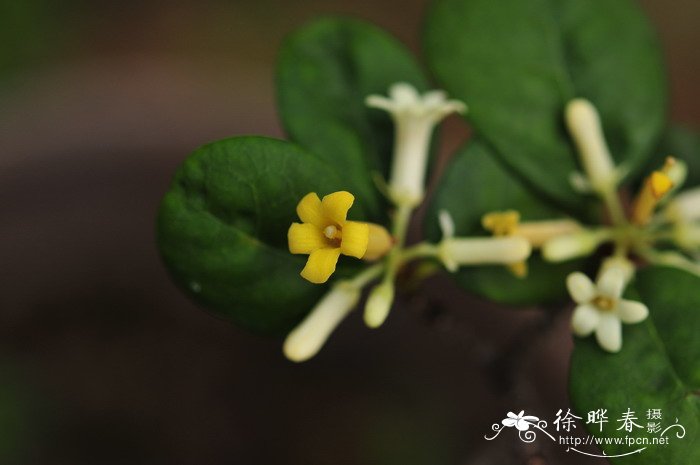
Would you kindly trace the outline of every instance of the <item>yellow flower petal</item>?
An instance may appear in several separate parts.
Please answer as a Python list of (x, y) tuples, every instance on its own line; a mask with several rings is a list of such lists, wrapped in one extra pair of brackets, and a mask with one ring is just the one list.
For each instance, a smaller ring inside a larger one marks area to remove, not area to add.
[(651, 189), (653, 196), (657, 199), (659, 199), (667, 193), (673, 186), (673, 182), (667, 174), (657, 171), (652, 173), (650, 180)]
[(325, 283), (335, 270), (338, 259), (341, 252), (341, 248), (324, 248), (315, 250), (311, 253), (304, 268), (301, 273), (301, 276), (311, 282), (317, 284)]
[(288, 230), (288, 243), (289, 249), (292, 254), (311, 254), (314, 250), (328, 246), (327, 241), (321, 230), (315, 225), (308, 223), (303, 224), (293, 223)]
[(362, 258), (365, 254), (367, 250), (369, 239), (369, 225), (366, 223), (351, 221), (346, 221), (343, 227), (342, 233), (341, 248), (342, 254), (358, 258)]
[(327, 225), (327, 221), (325, 220), (321, 201), (316, 193), (312, 192), (303, 197), (297, 206), (296, 210), (299, 217), (303, 223), (309, 223), (314, 225), (321, 229), (322, 229)]
[(324, 196), (322, 203), (322, 208), (323, 214), (327, 219), (331, 220), (341, 226), (343, 226), (346, 220), (347, 214), (354, 201), (354, 197), (351, 193), (344, 191), (339, 191), (334, 193)]

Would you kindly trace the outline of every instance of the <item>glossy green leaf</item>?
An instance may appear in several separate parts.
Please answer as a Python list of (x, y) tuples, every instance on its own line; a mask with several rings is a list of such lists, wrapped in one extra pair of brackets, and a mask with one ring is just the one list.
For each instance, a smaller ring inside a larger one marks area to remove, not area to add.
[[(298, 275), (305, 263), (305, 256), (293, 256), (288, 252), (286, 234), (290, 224), (297, 219), (295, 209), (298, 201), (309, 192), (316, 192), (321, 196), (342, 189), (345, 185), (332, 165), (288, 142), (259, 137), (241, 137), (223, 140), (204, 146), (193, 153), (178, 170), (170, 189), (163, 199), (158, 216), (158, 240), (162, 256), (175, 282), (196, 301), (243, 326), (259, 332), (284, 332), (308, 312), (324, 291), (324, 287), (309, 283)], [(362, 219), (364, 214), (362, 203), (357, 202), (350, 211), (351, 218)]]
[[(437, 219), (439, 210), (447, 210), (455, 220), (456, 235), (489, 235), (481, 226), (481, 217), (491, 211), (518, 210), (523, 221), (541, 220), (561, 218), (561, 213), (547, 206), (520, 183), (517, 178), (505, 170), (483, 143), (476, 141), (470, 143), (458, 151), (448, 166), (430, 205), (426, 218), (428, 236), (435, 242), (441, 238)], [(537, 304), (563, 299), (567, 294), (565, 287), (565, 278), (568, 273), (583, 268), (583, 263), (579, 260), (560, 264), (545, 263), (536, 252), (528, 262), (530, 270), (527, 277), (523, 279), (516, 277), (503, 266), (464, 267), (452, 275), (458, 284), (467, 290), (496, 301), (509, 304)]]
[[(618, 429), (621, 424), (616, 421), (628, 408), (636, 412), (636, 423), (647, 426), (647, 409), (662, 409), (662, 429), (676, 422), (684, 426), (687, 435), (681, 439), (676, 437), (677, 427), (668, 431), (669, 445), (651, 445), (633, 459), (635, 464), (646, 465), (665, 463), (677, 465), (694, 465), (700, 463), (700, 444), (697, 439), (700, 428), (700, 323), (700, 278), (680, 270), (656, 267), (639, 272), (631, 294), (638, 297), (650, 308), (650, 317), (645, 322), (634, 325), (623, 325), (623, 347), (619, 354), (609, 354), (600, 349), (593, 338), (577, 339), (572, 357), (570, 383), (572, 401), (578, 412), (585, 420), (588, 411), (607, 407), (610, 421), (601, 434), (597, 425), (591, 425), (590, 432), (597, 436), (613, 437), (636, 436), (655, 436), (635, 427), (634, 434)], [(608, 454), (620, 454), (634, 450), (642, 446), (603, 445), (602, 450)], [(615, 464), (629, 463), (629, 456), (610, 460)]]
[(578, 168), (576, 156), (563, 123), (563, 112), (567, 101), (577, 97), (584, 97), (592, 101), (601, 113), (604, 130), (615, 159), (635, 171), (648, 159), (664, 124), (666, 93), (659, 48), (647, 20), (630, 0), (439, 0), (428, 17), (425, 41), (425, 48), (429, 64), (440, 82), (454, 97), (464, 100), (469, 106), (469, 118), (480, 135), (495, 149), (495, 153), (531, 186), (566, 207), (568, 211), (585, 211), (585, 204), (568, 183), (569, 174)]
[(325, 18), (312, 23), (290, 36), (283, 45), (278, 62), (276, 83), (281, 120), (291, 139), (335, 165), (352, 187), (352, 191), (369, 209), (373, 219), (383, 218), (382, 203), (372, 180), (371, 172), (376, 171), (386, 176), (393, 144), (393, 125), (388, 115), (382, 111), (366, 108), (364, 101), (369, 94), (386, 94), (391, 84), (401, 81), (410, 83), (424, 91), (426, 81), (414, 59), (405, 47), (385, 32), (365, 22), (343, 18)]

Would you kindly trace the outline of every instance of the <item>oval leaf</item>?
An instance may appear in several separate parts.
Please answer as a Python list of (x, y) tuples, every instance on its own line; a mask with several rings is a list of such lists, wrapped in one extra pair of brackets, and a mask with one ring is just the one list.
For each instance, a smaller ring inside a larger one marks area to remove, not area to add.
[[(522, 221), (542, 220), (561, 218), (562, 214), (543, 204), (542, 200), (534, 196), (512, 175), (503, 168), (483, 143), (474, 141), (459, 150), (451, 161), (435, 194), (426, 216), (428, 236), (434, 241), (441, 239), (437, 219), (439, 210), (447, 210), (455, 220), (456, 235), (489, 235), (481, 226), (481, 217), (491, 211), (515, 210), (520, 212)], [(562, 300), (566, 297), (565, 280), (567, 274), (583, 267), (581, 260), (559, 264), (545, 263), (536, 252), (528, 261), (529, 271), (527, 278), (517, 278), (503, 266), (464, 267), (452, 275), (457, 283), (465, 289), (492, 300), (509, 304), (527, 305)]]
[[(316, 192), (321, 196), (344, 187), (332, 165), (288, 142), (258, 137), (238, 137), (215, 142), (198, 149), (181, 166), (161, 204), (158, 219), (158, 240), (161, 254), (175, 282), (196, 301), (243, 326), (259, 332), (281, 333), (300, 320), (320, 297), (325, 287), (311, 284), (299, 276), (306, 257), (292, 255), (287, 251), (286, 233), (290, 224), (297, 220), (295, 209), (298, 201), (309, 192)], [(362, 204), (356, 204), (350, 211), (351, 215), (362, 219)]]
[(279, 111), (283, 125), (292, 140), (336, 166), (352, 187), (352, 192), (361, 198), (375, 220), (384, 217), (377, 191), (372, 181), (371, 172), (376, 171), (386, 176), (393, 145), (393, 124), (385, 112), (367, 108), (364, 103), (366, 96), (373, 94), (385, 95), (392, 84), (401, 81), (411, 83), (420, 90), (425, 90), (426, 81), (410, 52), (395, 39), (383, 31), (365, 22), (343, 18), (325, 18), (312, 23), (292, 35), (285, 41), (279, 56), (276, 81)]
[[(696, 439), (700, 428), (700, 317), (700, 278), (680, 270), (656, 267), (639, 272), (634, 287), (644, 303), (649, 307), (650, 316), (644, 323), (623, 326), (623, 347), (619, 354), (609, 354), (601, 350), (592, 338), (577, 340), (571, 362), (570, 389), (573, 404), (585, 421), (588, 411), (607, 408), (609, 420), (601, 434), (598, 425), (587, 425), (592, 435), (608, 437), (650, 437), (659, 435), (635, 427), (632, 434), (618, 428), (623, 424), (616, 421), (628, 408), (636, 412), (637, 422), (645, 428), (648, 422), (646, 415), (649, 409), (662, 409), (662, 419), (653, 421), (661, 423), (663, 430), (677, 421), (685, 428), (686, 434), (682, 439), (675, 437), (680, 428), (674, 427), (667, 432), (669, 445), (651, 445), (634, 458), (634, 464), (647, 465), (665, 463), (677, 465), (694, 465), (700, 462), (700, 445)], [(602, 450), (609, 455), (629, 452), (643, 446), (601, 445)], [(610, 460), (616, 464), (629, 463), (629, 456)]]
[(428, 19), (425, 47), (429, 64), (443, 86), (456, 98), (464, 100), (470, 107), (468, 116), (478, 131), (495, 149), (495, 153), (532, 186), (572, 211), (583, 211), (582, 199), (574, 191), (568, 181), (571, 172), (578, 169), (577, 159), (563, 123), (563, 112), (567, 102), (576, 97), (585, 97), (592, 101), (601, 113), (605, 133), (616, 161), (626, 163), (634, 172), (649, 157), (664, 122), (666, 95), (659, 48), (647, 20), (629, 0), (498, 0), (442, 0), (437, 2)]

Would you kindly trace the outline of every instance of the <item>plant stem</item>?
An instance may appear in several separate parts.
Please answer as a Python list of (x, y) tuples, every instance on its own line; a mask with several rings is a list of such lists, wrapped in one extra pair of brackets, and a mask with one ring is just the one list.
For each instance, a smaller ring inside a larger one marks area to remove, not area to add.
[(599, 193), (610, 215), (612, 223), (616, 226), (626, 226), (628, 223), (624, 213), (624, 210), (617, 194), (614, 188), (609, 188)]
[(392, 232), (396, 242), (386, 259), (386, 264), (384, 282), (392, 282), (394, 281), (399, 268), (402, 263), (403, 247), (406, 237), (413, 207), (405, 204), (398, 204), (393, 223)]

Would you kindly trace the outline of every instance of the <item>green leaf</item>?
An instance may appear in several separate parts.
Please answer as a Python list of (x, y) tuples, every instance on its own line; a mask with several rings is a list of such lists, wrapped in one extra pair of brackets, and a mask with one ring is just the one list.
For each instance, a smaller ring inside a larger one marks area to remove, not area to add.
[(592, 101), (600, 111), (606, 136), (616, 162), (624, 162), (634, 171), (638, 170), (650, 155), (664, 122), (666, 93), (659, 48), (646, 18), (629, 0), (441, 0), (436, 3), (428, 18), (425, 45), (428, 62), (440, 82), (453, 97), (464, 100), (469, 106), (468, 116), (480, 135), (495, 149), (495, 153), (532, 187), (573, 211), (581, 212), (585, 204), (568, 183), (569, 174), (578, 168), (577, 159), (563, 122), (563, 112), (567, 101), (577, 97), (584, 97)]
[(393, 145), (393, 125), (390, 118), (385, 112), (367, 108), (363, 100), (370, 94), (386, 95), (391, 84), (401, 81), (410, 83), (424, 91), (427, 81), (409, 51), (393, 37), (368, 23), (344, 18), (325, 18), (312, 23), (292, 35), (285, 41), (279, 56), (276, 81), (279, 107), (282, 122), (291, 139), (335, 165), (352, 187), (351, 191), (367, 205), (372, 220), (383, 218), (382, 204), (372, 180), (371, 172), (376, 171), (386, 176)]
[[(309, 283), (299, 276), (306, 257), (292, 255), (287, 251), (286, 233), (291, 223), (298, 220), (295, 210), (298, 201), (309, 192), (316, 192), (321, 196), (342, 189), (344, 184), (332, 165), (288, 142), (259, 137), (240, 137), (227, 139), (204, 146), (193, 153), (178, 170), (170, 189), (163, 199), (158, 216), (158, 240), (162, 256), (175, 282), (196, 301), (241, 325), (258, 332), (282, 333), (301, 319), (321, 296), (325, 287)], [(358, 201), (349, 212), (352, 217), (363, 219), (363, 206)]]
[[(656, 267), (639, 272), (634, 287), (644, 303), (649, 307), (650, 317), (643, 323), (623, 326), (623, 347), (619, 354), (609, 354), (600, 349), (592, 337), (576, 341), (571, 364), (570, 387), (572, 401), (580, 416), (586, 417), (588, 411), (607, 407), (610, 421), (601, 434), (597, 425), (588, 425), (595, 436), (622, 437), (626, 435), (650, 436), (640, 429), (633, 433), (616, 430), (621, 425), (614, 420), (629, 408), (637, 413), (638, 424), (647, 425), (646, 413), (648, 409), (662, 409), (663, 429), (677, 421), (686, 429), (686, 438), (680, 439), (675, 436), (676, 429), (669, 430), (670, 445), (651, 445), (635, 458), (634, 463), (643, 465), (665, 463), (677, 465), (694, 465), (700, 463), (700, 445), (697, 440), (700, 429), (700, 341), (697, 334), (700, 329), (700, 278), (676, 269)], [(605, 445), (601, 448), (608, 454), (620, 454), (640, 447)], [(615, 464), (628, 463), (629, 458), (610, 459)]]
[[(437, 219), (439, 210), (447, 210), (454, 219), (457, 235), (489, 235), (481, 226), (481, 217), (491, 211), (516, 210), (520, 212), (522, 221), (543, 220), (561, 218), (561, 213), (547, 206), (500, 165), (486, 145), (479, 141), (474, 141), (461, 148), (451, 161), (429, 207), (426, 217), (428, 237), (434, 242), (441, 238)], [(464, 267), (452, 275), (460, 286), (479, 295), (502, 303), (526, 305), (562, 300), (566, 297), (565, 280), (567, 274), (580, 269), (584, 266), (582, 261), (574, 261), (561, 264), (545, 263), (537, 252), (529, 260), (529, 273), (525, 279), (517, 278), (503, 266)]]

